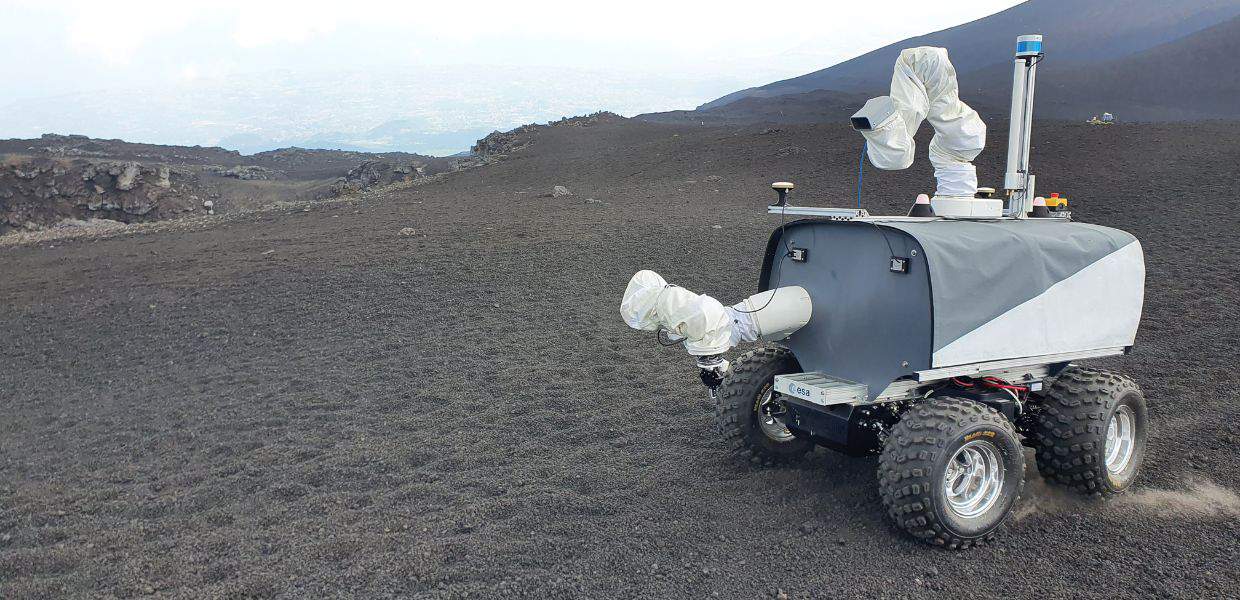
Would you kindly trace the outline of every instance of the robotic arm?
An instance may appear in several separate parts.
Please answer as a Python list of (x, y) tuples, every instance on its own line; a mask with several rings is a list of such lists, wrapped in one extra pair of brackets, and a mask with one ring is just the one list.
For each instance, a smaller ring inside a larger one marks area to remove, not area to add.
[(978, 113), (960, 100), (956, 73), (945, 48), (918, 47), (903, 50), (896, 62), (889, 95), (871, 99), (852, 118), (852, 125), (867, 139), (867, 153), (872, 164), (880, 169), (895, 170), (908, 168), (913, 163), (915, 144), (913, 137), (923, 120), (928, 120), (936, 132), (929, 146), (930, 160), (935, 169), (938, 197), (973, 197), (977, 189), (976, 169), (971, 163), (985, 146), (986, 128)]
[(725, 306), (713, 297), (698, 294), (669, 283), (655, 272), (643, 269), (634, 275), (627, 286), (620, 309), (621, 314), (627, 324), (634, 329), (650, 331), (664, 330), (670, 339), (682, 341), (688, 353), (701, 359), (714, 358), (742, 342), (783, 339), (808, 323), (813, 308), (808, 292), (799, 286), (783, 287), (753, 295), (731, 306)]

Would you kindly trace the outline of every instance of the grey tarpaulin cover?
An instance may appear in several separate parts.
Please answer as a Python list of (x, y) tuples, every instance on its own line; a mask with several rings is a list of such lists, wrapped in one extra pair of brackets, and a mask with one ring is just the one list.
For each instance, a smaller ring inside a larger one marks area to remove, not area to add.
[(1140, 243), (1127, 232), (1097, 225), (1051, 220), (1030, 219), (985, 221), (887, 221), (880, 224), (912, 235), (924, 251), (930, 275), (933, 318), (933, 366), (939, 367), (993, 360), (1133, 345), (1143, 303), (1144, 263)]

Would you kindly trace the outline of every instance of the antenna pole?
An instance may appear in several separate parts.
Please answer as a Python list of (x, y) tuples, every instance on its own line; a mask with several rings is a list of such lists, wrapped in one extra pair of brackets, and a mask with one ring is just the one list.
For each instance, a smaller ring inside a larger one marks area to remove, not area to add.
[(1029, 159), (1033, 118), (1033, 105), (1037, 63), (1043, 58), (1042, 35), (1022, 35), (1018, 37), (1014, 65), (1007, 161), (1004, 186), (1008, 196), (1007, 216), (1022, 218), (1032, 211), (1035, 177), (1029, 172)]

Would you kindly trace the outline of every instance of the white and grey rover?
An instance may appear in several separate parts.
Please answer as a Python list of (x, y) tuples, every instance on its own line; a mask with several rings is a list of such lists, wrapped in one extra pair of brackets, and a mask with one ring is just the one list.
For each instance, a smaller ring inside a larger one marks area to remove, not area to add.
[[(798, 218), (782, 225), (769, 237), (757, 294), (731, 306), (667, 283), (651, 270), (636, 273), (627, 287), (620, 311), (629, 325), (681, 344), (696, 358), (715, 405), (719, 428), (733, 451), (758, 463), (779, 463), (798, 459), (817, 444), (855, 455), (879, 453), (878, 478), (883, 504), (897, 525), (922, 541), (962, 549), (991, 539), (1018, 500), (1024, 481), (1025, 445), (1034, 448), (1038, 468), (1046, 479), (1088, 494), (1111, 495), (1132, 486), (1146, 449), (1147, 407), (1140, 388), (1128, 377), (1078, 365), (1076, 361), (1127, 353), (1133, 346), (1144, 299), (1144, 262), (1140, 242), (1124, 231), (1071, 221), (1066, 211), (1049, 211), (1034, 195), (1034, 178), (1029, 172), (1029, 143), (1036, 64), (1042, 59), (1041, 36), (1020, 36), (1017, 45), (1004, 198), (978, 189), (972, 161), (984, 146), (985, 124), (959, 97), (955, 74), (944, 48), (911, 48), (900, 53), (890, 95), (870, 100), (851, 122), (866, 138), (869, 161), (881, 169), (904, 169), (913, 162), (913, 135), (924, 118), (936, 129), (929, 150), (938, 185), (933, 199), (914, 208), (927, 216), (871, 216), (863, 210), (790, 206), (791, 183), (774, 184), (781, 198), (767, 212)], [(768, 342), (729, 363), (722, 355), (741, 342)]]

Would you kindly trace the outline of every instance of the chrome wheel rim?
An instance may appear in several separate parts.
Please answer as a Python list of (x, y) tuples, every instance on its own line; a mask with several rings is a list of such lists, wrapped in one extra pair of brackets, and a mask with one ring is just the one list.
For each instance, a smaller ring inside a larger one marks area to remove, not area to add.
[(1120, 405), (1112, 415), (1108, 423), (1104, 453), (1105, 457), (1106, 467), (1109, 473), (1116, 475), (1123, 473), (1129, 466), (1135, 453), (1136, 421), (1134, 411), (1128, 405)]
[(956, 514), (964, 518), (972, 518), (984, 514), (994, 506), (1000, 497), (1004, 480), (1004, 466), (997, 448), (989, 441), (975, 440), (960, 447), (948, 462), (944, 480), (944, 491), (949, 508)]
[(792, 432), (777, 419), (776, 415), (782, 414), (785, 409), (777, 402), (773, 401), (771, 389), (768, 387), (761, 396), (755, 406), (756, 416), (760, 430), (768, 437), (777, 442), (787, 442), (794, 438)]

